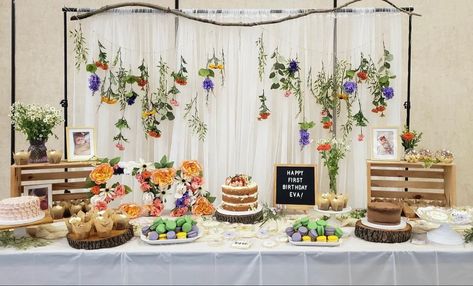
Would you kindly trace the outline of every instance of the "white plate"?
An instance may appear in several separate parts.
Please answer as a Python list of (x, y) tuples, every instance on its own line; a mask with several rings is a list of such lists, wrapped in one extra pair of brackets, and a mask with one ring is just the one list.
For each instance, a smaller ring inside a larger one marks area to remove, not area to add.
[(202, 236), (200, 232), (197, 237), (192, 238), (180, 239), (176, 239), (156, 240), (150, 240), (145, 236), (142, 233), (140, 237), (142, 239), (141, 240), (151, 245), (161, 245), (178, 244), (189, 243), (194, 241), (198, 239)]
[(367, 220), (367, 217), (365, 217), (361, 219), (361, 223), (366, 226), (379, 229), (388, 230), (397, 230), (404, 229), (406, 226), (406, 222), (404, 218), (401, 218), (401, 220), (399, 224), (395, 225), (385, 225), (372, 223)]
[(317, 205), (313, 208), (318, 212), (325, 214), (342, 214), (350, 212), (353, 209), (349, 206), (348, 206), (340, 211), (324, 210), (319, 210)]
[(0, 226), (9, 225), (18, 225), (32, 223), (41, 220), (45, 217), (45, 213), (44, 211), (40, 211), (40, 215), (34, 218), (29, 219), (25, 220), (18, 220), (12, 221), (4, 220), (0, 220)]
[(290, 243), (297, 246), (310, 246), (329, 247), (333, 247), (340, 246), (342, 242), (340, 238), (338, 241), (339, 242), (323, 242), (309, 241), (311, 242), (305, 241), (301, 241), (295, 242), (291, 240), (293, 239), (289, 239), (289, 243)]

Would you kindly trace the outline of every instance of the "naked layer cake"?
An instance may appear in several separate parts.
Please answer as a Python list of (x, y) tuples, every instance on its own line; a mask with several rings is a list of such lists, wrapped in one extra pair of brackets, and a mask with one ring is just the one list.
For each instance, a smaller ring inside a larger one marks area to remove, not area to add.
[(16, 197), (4, 199), (0, 201), (0, 221), (10, 221), (14, 222), (16, 221), (27, 220), (35, 218), (39, 216), (41, 212), (40, 207), (40, 201), (38, 197), (34, 196), (22, 196), (20, 197)]
[(401, 213), (402, 209), (400, 205), (394, 203), (386, 202), (370, 202), (368, 205), (367, 214), (367, 218), (368, 222), (376, 224), (389, 225), (396, 225), (400, 223), (401, 217)]
[(222, 203), (221, 207), (225, 210), (239, 212), (254, 210), (258, 207), (258, 187), (256, 183), (252, 181), (250, 176), (239, 174), (235, 175), (235, 176), (227, 178), (224, 185), (222, 185)]

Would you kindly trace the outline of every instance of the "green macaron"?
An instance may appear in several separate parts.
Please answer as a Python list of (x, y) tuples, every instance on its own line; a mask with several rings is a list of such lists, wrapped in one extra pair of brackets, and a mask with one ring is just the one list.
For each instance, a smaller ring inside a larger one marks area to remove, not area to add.
[(338, 228), (336, 228), (334, 234), (335, 235), (339, 238), (341, 238), (343, 235), (344, 234), (342, 229)]
[(307, 228), (310, 230), (315, 229), (317, 228), (317, 224), (316, 221), (312, 220), (308, 222)]
[(186, 216), (184, 217), (186, 222), (187, 223), (192, 224), (192, 218), (190, 216)]
[(176, 222), (172, 220), (170, 220), (166, 222), (165, 225), (166, 226), (166, 230), (170, 231), (174, 231), (176, 227)]
[(160, 234), (162, 234), (166, 232), (166, 229), (165, 224), (160, 224), (156, 227), (156, 231)]
[(307, 225), (309, 222), (309, 218), (307, 217), (303, 217), (305, 218), (301, 218), (301, 220), (300, 220), (302, 225), (304, 226), (308, 226)]
[(325, 232), (324, 227), (325, 226), (319, 226), (321, 225), (317, 226), (317, 233), (319, 236), (323, 236)]
[(181, 217), (176, 220), (176, 225), (180, 227), (186, 222), (185, 218)]
[(321, 219), (322, 220), (319, 220), (316, 222), (318, 226), (322, 226), (324, 227), (328, 224), (327, 223), (326, 221)]
[(157, 225), (163, 223), (163, 219), (160, 217), (159, 217), (155, 219), (152, 224), (155, 225)]
[(182, 227), (182, 231), (187, 233), (188, 232), (192, 230), (192, 225), (191, 223), (187, 223), (187, 222), (183, 224)]

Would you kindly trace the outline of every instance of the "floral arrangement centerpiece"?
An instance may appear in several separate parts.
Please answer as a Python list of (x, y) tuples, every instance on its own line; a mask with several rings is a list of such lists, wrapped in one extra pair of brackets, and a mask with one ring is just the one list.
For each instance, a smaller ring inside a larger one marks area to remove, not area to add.
[(164, 208), (165, 196), (175, 181), (176, 171), (173, 167), (174, 162), (168, 161), (167, 156), (163, 156), (159, 162), (147, 164), (143, 162), (141, 163), (140, 167), (133, 167), (132, 174), (137, 180), (143, 193), (143, 203), (148, 215), (153, 216), (160, 216)]
[(123, 197), (132, 191), (130, 187), (116, 182), (109, 187), (107, 186), (107, 182), (115, 175), (120, 175), (124, 173), (124, 169), (119, 166), (120, 158), (118, 157), (110, 160), (106, 158), (99, 160), (98, 164), (90, 173), (86, 180), (86, 186), (90, 188), (90, 191), (93, 195), (90, 200), (94, 207), (99, 210), (105, 210), (110, 202), (116, 199)]
[(344, 158), (346, 154), (351, 148), (342, 140), (338, 140), (335, 138), (331, 139), (322, 139), (317, 142), (317, 151), (319, 151), (324, 164), (327, 168), (329, 176), (330, 182), (329, 187), (331, 192), (337, 194), (337, 178), (339, 167), (339, 161)]
[(176, 178), (178, 182), (176, 187), (175, 196), (176, 200), (175, 207), (171, 212), (171, 216), (181, 216), (185, 214), (189, 211), (196, 215), (211, 215), (216, 211), (212, 204), (215, 200), (215, 197), (211, 197), (209, 192), (204, 189), (204, 181), (202, 168), (198, 162), (193, 160), (187, 160), (182, 163), (180, 168), (177, 172)]
[(30, 144), (28, 151), (30, 151), (30, 162), (36, 163), (43, 162), (47, 162), (47, 149), (45, 145), (50, 135), (57, 137), (53, 132), (53, 128), (63, 122), (60, 110), (48, 105), (40, 106), (33, 104), (25, 104), (17, 102), (11, 106), (9, 115), (16, 130), (21, 132), (25, 135)]
[(404, 148), (406, 153), (416, 148), (420, 141), (423, 133), (422, 132), (418, 133), (417, 131), (413, 130), (412, 131), (406, 126), (404, 126), (404, 130), (400, 136), (402, 141), (402, 145)]

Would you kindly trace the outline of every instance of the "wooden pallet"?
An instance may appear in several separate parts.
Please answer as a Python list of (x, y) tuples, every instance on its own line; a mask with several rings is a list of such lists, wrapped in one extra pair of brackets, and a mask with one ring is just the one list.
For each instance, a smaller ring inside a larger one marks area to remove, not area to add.
[(454, 164), (435, 164), (429, 168), (424, 168), (421, 163), (408, 163), (404, 161), (375, 161), (367, 160), (367, 188), (368, 202), (380, 198), (384, 198), (404, 200), (407, 199), (440, 201), (446, 206), (450, 207), (456, 205), (456, 168)]
[[(43, 184), (47, 184), (51, 183), (53, 191), (85, 189), (86, 185), (85, 179), (88, 177), (96, 161), (88, 161), (86, 162), (63, 162), (56, 164), (43, 163), (22, 165), (11, 165), (11, 197), (21, 196), (24, 186), (32, 183)], [(85, 192), (73, 193), (69, 193), (53, 194), (53, 201), (69, 200), (87, 198), (89, 191)]]

